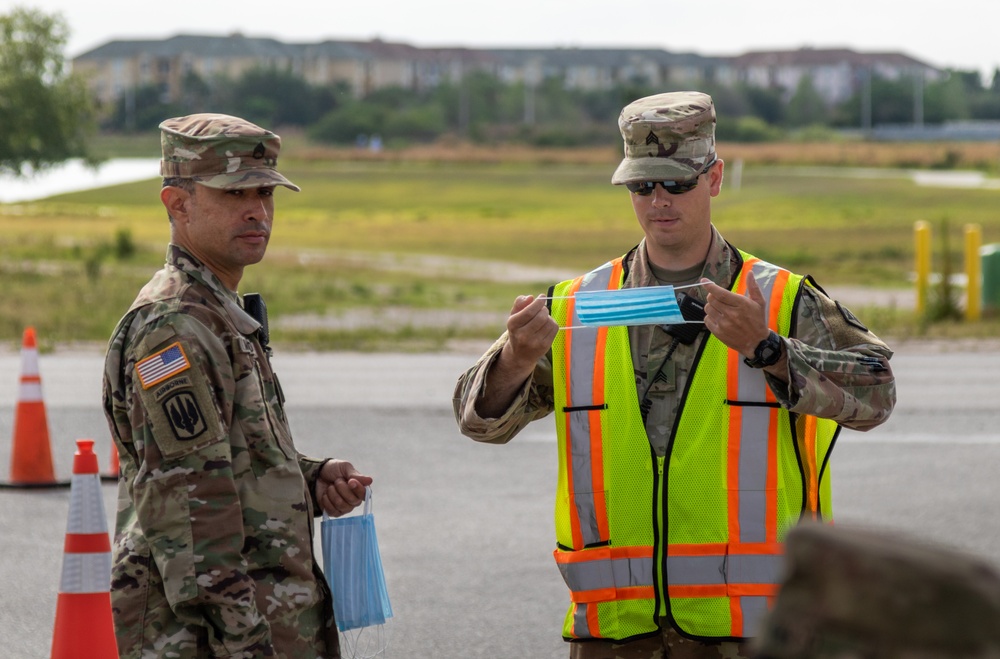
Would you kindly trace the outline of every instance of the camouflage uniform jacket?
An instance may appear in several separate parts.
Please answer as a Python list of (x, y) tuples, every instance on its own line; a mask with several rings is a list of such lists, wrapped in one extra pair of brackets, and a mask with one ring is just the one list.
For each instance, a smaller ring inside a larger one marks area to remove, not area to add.
[(240, 307), (238, 295), (226, 289), (206, 267), (178, 246), (169, 246), (166, 266), (144, 287), (111, 338), (104, 368), (103, 403), (120, 457), (120, 478), (111, 590), (115, 628), (121, 657), (221, 657), (293, 659), (340, 656), (330, 592), (313, 554), (314, 489), (322, 461), (303, 457), (294, 448), (283, 408), (283, 395), (256, 332), (260, 325)]
[[(792, 412), (832, 419), (847, 428), (866, 431), (888, 419), (895, 402), (895, 385), (889, 362), (892, 353), (884, 342), (869, 331), (848, 311), (817, 289), (805, 285), (794, 317), (791, 337), (784, 340), (788, 358), (788, 383), (765, 373), (769, 385), (779, 402)], [(635, 326), (628, 329), (637, 389), (641, 401), (644, 391), (650, 402), (645, 425), (651, 444), (658, 455), (664, 456), (685, 388), (705, 333), (688, 346), (680, 342), (667, 359), (672, 339), (660, 326)], [(531, 421), (545, 416), (554, 410), (551, 353), (540, 360), (531, 376), (503, 416), (493, 419), (480, 418), (475, 409), (476, 400), (484, 394), (485, 375), (507, 341), (506, 333), (457, 381), (453, 401), (454, 411), (461, 431), (478, 442), (506, 443)], [(688, 282), (663, 282), (675, 284), (693, 283), (704, 277), (730, 289), (742, 265), (741, 255), (713, 228), (713, 241), (701, 275)], [(643, 242), (626, 256), (624, 288), (656, 285)], [(695, 286), (687, 291), (704, 302), (703, 289)]]

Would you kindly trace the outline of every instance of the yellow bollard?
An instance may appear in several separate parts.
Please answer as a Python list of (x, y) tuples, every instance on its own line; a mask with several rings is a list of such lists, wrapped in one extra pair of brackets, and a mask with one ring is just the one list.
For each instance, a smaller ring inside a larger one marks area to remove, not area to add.
[(931, 260), (931, 228), (929, 223), (925, 221), (917, 221), (914, 226), (915, 236), (916, 297), (916, 311), (918, 316), (924, 316), (927, 310), (927, 305)]
[(976, 224), (967, 224), (965, 228), (965, 267), (967, 279), (966, 294), (967, 303), (965, 316), (967, 321), (977, 321), (981, 319), (982, 305), (982, 278), (980, 257), (981, 239), (981, 227)]

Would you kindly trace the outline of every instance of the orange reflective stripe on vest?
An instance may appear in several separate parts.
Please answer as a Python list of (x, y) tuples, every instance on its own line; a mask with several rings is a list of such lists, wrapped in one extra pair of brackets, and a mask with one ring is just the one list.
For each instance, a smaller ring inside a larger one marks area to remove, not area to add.
[[(729, 407), (726, 458), (726, 471), (728, 543), (669, 545), (666, 556), (669, 598), (729, 598), (729, 637), (744, 637), (767, 610), (767, 597), (775, 594), (781, 567), (781, 546), (778, 540), (778, 514), (777, 493), (778, 469), (777, 448), (780, 426), (780, 406), (767, 385), (763, 372), (744, 365), (742, 356), (733, 349), (725, 353), (726, 371), (726, 396)], [(775, 273), (755, 272), (755, 279), (766, 303), (769, 328), (777, 329), (789, 272), (779, 270)], [(746, 259), (734, 293), (747, 295), (747, 274), (760, 262), (757, 258)]]
[[(571, 554), (555, 552), (555, 559), (564, 579), (571, 590), (571, 601), (578, 603), (652, 597), (653, 554), (652, 547), (632, 547), (616, 548), (605, 546), (578, 553)], [(626, 597), (621, 595), (623, 590), (630, 590)]]
[[(568, 475), (573, 483), (573, 502), (571, 519), (575, 547), (591, 546), (609, 540), (607, 509), (604, 501), (603, 440), (600, 410), (604, 408), (604, 349), (608, 327), (598, 327), (585, 330), (568, 332), (566, 338), (566, 381), (570, 383), (565, 411), (581, 410), (589, 413), (571, 415), (567, 429), (566, 460)], [(574, 281), (567, 294), (572, 295), (579, 291), (618, 289), (621, 273), (621, 258), (591, 273)], [(578, 325), (573, 300), (567, 300), (571, 325)]]

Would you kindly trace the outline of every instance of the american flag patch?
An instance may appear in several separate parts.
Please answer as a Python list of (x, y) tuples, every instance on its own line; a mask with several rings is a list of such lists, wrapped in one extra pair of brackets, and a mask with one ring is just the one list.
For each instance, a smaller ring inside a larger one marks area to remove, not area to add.
[(156, 384), (191, 367), (179, 342), (175, 342), (166, 348), (138, 362), (135, 367), (143, 389), (147, 389)]

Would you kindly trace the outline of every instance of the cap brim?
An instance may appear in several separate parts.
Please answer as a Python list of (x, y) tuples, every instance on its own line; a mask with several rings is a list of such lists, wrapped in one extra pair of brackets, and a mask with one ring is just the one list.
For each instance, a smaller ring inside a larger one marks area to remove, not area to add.
[(196, 182), (207, 187), (226, 190), (243, 189), (274, 186), (283, 186), (297, 192), (302, 190), (275, 170), (267, 168), (238, 171), (232, 174), (225, 174), (208, 177), (192, 177)]
[(624, 158), (612, 176), (612, 184), (621, 185), (632, 182), (653, 180), (662, 181), (685, 181), (696, 177), (700, 172), (691, 167), (668, 158), (646, 157), (648, 158)]

